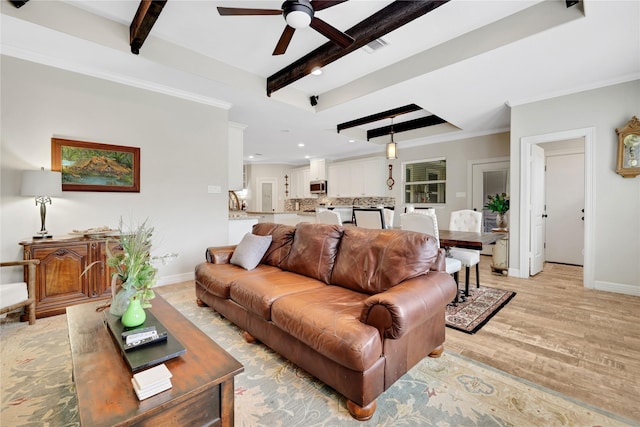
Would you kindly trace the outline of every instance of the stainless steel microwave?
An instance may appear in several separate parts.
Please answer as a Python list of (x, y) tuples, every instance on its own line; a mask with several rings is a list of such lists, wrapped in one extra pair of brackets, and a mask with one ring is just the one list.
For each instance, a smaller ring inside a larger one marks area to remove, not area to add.
[(326, 194), (327, 190), (327, 181), (325, 180), (317, 180), (313, 181), (310, 181), (310, 193), (313, 194)]

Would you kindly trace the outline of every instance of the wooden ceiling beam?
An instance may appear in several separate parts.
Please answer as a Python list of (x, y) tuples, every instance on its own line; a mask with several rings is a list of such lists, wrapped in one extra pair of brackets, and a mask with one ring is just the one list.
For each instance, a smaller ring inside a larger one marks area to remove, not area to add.
[(29, 1), (30, 0), (9, 0), (16, 8), (20, 8), (21, 7)]
[(141, 0), (135, 16), (130, 26), (130, 39), (131, 53), (138, 55), (139, 51), (150, 32), (158, 17), (166, 3), (167, 0)]
[(406, 121), (395, 124), (374, 129), (367, 131), (367, 140), (377, 137), (389, 135), (393, 129), (393, 133), (398, 133), (440, 124), (446, 123), (446, 120), (434, 115), (428, 116)]
[(274, 91), (281, 89), (307, 75), (316, 67), (322, 67), (356, 50), (448, 2), (450, 0), (423, 0), (419, 1), (395, 1), (345, 32), (355, 39), (355, 43), (344, 49), (332, 42), (328, 42), (281, 70), (267, 78), (267, 96), (271, 96)]
[(339, 134), (342, 130), (350, 128), (355, 127), (389, 118), (393, 118), (400, 115), (422, 110), (422, 108), (415, 104), (410, 104), (408, 105), (389, 110), (364, 117), (353, 120), (348, 122), (342, 123), (337, 125), (337, 131)]

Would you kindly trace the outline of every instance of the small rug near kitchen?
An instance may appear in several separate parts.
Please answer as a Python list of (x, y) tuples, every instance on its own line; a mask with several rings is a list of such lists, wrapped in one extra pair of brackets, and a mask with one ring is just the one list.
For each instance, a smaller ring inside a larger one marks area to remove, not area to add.
[[(245, 427), (336, 427), (433, 426), (500, 427), (632, 426), (633, 422), (507, 374), (462, 356), (447, 351), (438, 359), (425, 358), (395, 383), (377, 399), (377, 409), (372, 419), (366, 422), (355, 421), (348, 413), (344, 397), (261, 344), (248, 344), (243, 338), (239, 329), (207, 307), (197, 307), (193, 293), (185, 297), (180, 293), (160, 293), (191, 321), (244, 365), (244, 371), (235, 378), (235, 425)], [(72, 378), (71, 360), (66, 315), (38, 319), (35, 325), (0, 322), (1, 382), (0, 426), (20, 427), (25, 426), (79, 427), (76, 394)]]
[(515, 296), (515, 292), (481, 286), (477, 289), (474, 285), (470, 290), (470, 295), (464, 302), (460, 302), (456, 305), (448, 305), (446, 308), (446, 325), (451, 328), (459, 330), (470, 334), (474, 334), (483, 326)]

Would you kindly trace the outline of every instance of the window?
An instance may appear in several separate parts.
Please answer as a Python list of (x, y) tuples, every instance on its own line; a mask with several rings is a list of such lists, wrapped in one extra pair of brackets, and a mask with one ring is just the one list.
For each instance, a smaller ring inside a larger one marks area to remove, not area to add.
[(439, 158), (437, 159), (423, 160), (404, 164), (404, 203), (419, 204), (444, 204), (446, 201), (446, 158)]

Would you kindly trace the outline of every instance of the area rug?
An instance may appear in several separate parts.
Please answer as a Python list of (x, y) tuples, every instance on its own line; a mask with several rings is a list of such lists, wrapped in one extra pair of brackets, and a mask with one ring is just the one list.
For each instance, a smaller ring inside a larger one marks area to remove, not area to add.
[(517, 294), (515, 292), (480, 286), (479, 288), (473, 287), (470, 291), (469, 295), (464, 302), (459, 302), (455, 305), (451, 304), (446, 307), (446, 326), (458, 330), (471, 334), (473, 334), (481, 328)]
[[(192, 301), (167, 294), (165, 298), (201, 329), (243, 364), (245, 370), (235, 378), (235, 426), (480, 426), (623, 426), (632, 425), (624, 419), (542, 388), (448, 351), (439, 359), (426, 358), (400, 379), (377, 400), (377, 411), (369, 422), (357, 422), (349, 416), (344, 398), (303, 371), (260, 344), (249, 344), (244, 341), (238, 328), (208, 308), (199, 307)], [(1, 325), (2, 394), (0, 426), (79, 426), (75, 389), (71, 375), (70, 349), (65, 315), (41, 319), (33, 327), (18, 322)]]

